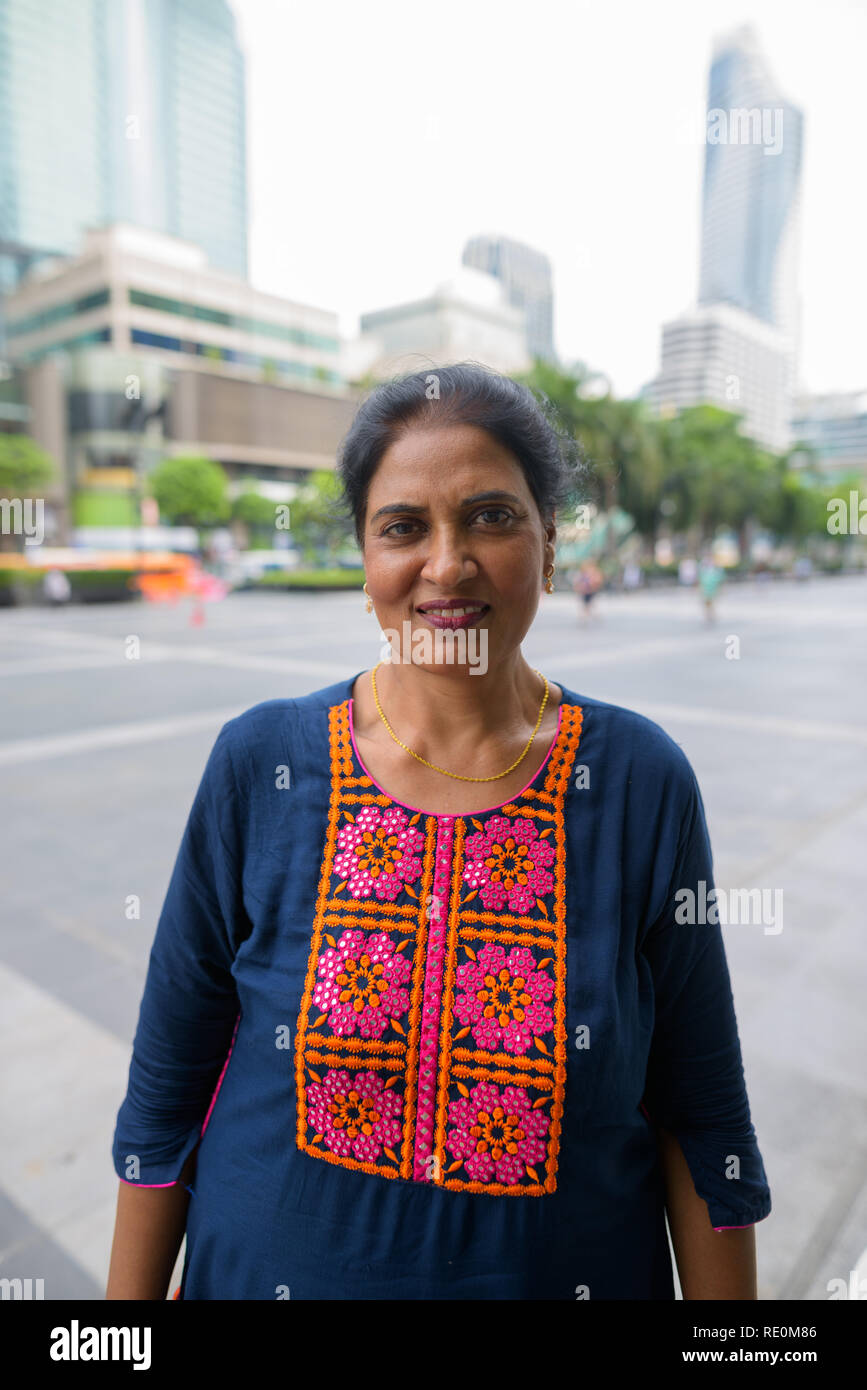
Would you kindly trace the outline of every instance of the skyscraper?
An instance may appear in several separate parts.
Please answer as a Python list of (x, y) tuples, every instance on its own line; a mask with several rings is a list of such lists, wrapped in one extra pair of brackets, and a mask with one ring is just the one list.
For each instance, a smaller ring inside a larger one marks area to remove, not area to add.
[(46, 254), (75, 254), (85, 229), (118, 220), (133, 223), (199, 244), (213, 266), (245, 276), (247, 268), (247, 222), (244, 64), (228, 0), (0, 0), (0, 288), (10, 288), (31, 260)]
[(801, 111), (780, 95), (748, 26), (716, 40), (709, 74), (698, 305), (663, 326), (660, 374), (644, 392), (662, 411), (707, 402), (741, 414), (745, 431), (769, 449), (784, 450), (790, 441), (791, 406), (796, 387), (799, 314), (797, 289), (803, 120)]
[(527, 350), (531, 357), (537, 356), (549, 362), (557, 361), (553, 338), (553, 292), (551, 266), (548, 257), (536, 249), (501, 236), (481, 235), (468, 240), (461, 259), (465, 266), (483, 271), (497, 279), (504, 285), (509, 303), (525, 312)]
[(799, 234), (803, 117), (801, 111), (782, 96), (760, 52), (753, 32), (746, 26), (715, 41), (708, 86), (707, 138), (704, 173), (699, 303), (730, 302), (788, 335), (795, 344), (798, 330), (797, 267)]

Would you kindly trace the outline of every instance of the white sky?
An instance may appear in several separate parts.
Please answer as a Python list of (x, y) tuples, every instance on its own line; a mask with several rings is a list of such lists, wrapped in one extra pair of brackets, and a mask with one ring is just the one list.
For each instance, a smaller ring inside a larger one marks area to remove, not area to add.
[(751, 21), (779, 86), (806, 113), (802, 187), (802, 385), (812, 391), (867, 388), (867, 187), (865, 183), (865, 65), (867, 61), (867, 0), (655, 0), (459, 0), (424, 5), (398, 0), (232, 0), (247, 58), (252, 278), (257, 287), (338, 311), (343, 333), (355, 333), (359, 313), (423, 295), (455, 271), (467, 236), (499, 231), (547, 251), (555, 273), (555, 343), (566, 362), (579, 358), (609, 375), (618, 394), (632, 393), (657, 372), (661, 323), (694, 303), (697, 291), (703, 145), (684, 139), (684, 123), (703, 111), (713, 35)]

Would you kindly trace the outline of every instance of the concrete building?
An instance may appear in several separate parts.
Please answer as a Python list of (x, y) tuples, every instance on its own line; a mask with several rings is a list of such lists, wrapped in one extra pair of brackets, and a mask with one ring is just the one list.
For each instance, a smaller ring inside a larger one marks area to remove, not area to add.
[(508, 302), (503, 286), (490, 276), (474, 269), (462, 269), (451, 279), (437, 286), (426, 298), (367, 313), (361, 317), (361, 339), (347, 347), (347, 375), (358, 377), (367, 374), (380, 378), (414, 370), (466, 360), (477, 361), (503, 373), (522, 372), (531, 366), (526, 346), (524, 314)]
[(833, 482), (852, 474), (860, 474), (867, 480), (867, 390), (859, 392), (835, 393), (802, 396), (796, 401), (792, 429), (795, 441), (809, 445), (815, 454), (815, 470), (822, 479)]
[(132, 226), (121, 224), (88, 232), (77, 257), (41, 262), (7, 300), (7, 356), (14, 365), (30, 364), (59, 348), (74, 348), (107, 341), (120, 351), (140, 347), (163, 355), (175, 364), (193, 368), (199, 359), (231, 365), (235, 370), (294, 384), (341, 384), (337, 315), (255, 290), (245, 279), (211, 267), (201, 247)]
[(730, 304), (701, 305), (662, 326), (661, 373), (642, 393), (664, 414), (697, 404), (710, 403), (743, 416), (743, 431), (770, 450), (785, 450), (790, 439), (787, 392), (789, 341), (784, 334)]
[(210, 267), (201, 248), (142, 229), (123, 225), (91, 231), (79, 256), (39, 264), (8, 300), (8, 352), (29, 417), (29, 432), (58, 461), (60, 477), (53, 496), (58, 532), (68, 536), (71, 528), (136, 524), (143, 476), (165, 454), (205, 454), (223, 464), (235, 484), (263, 479), (292, 486), (314, 468), (333, 467), (336, 448), (351, 419), (355, 401), (341, 378), (337, 317), (332, 313), (257, 291), (240, 278)]
[(554, 302), (551, 263), (547, 256), (534, 248), (502, 236), (480, 235), (469, 240), (463, 250), (462, 265), (483, 271), (503, 283), (509, 303), (525, 314), (527, 351), (530, 356), (554, 363), (557, 359), (553, 334), (553, 312)]
[(11, 288), (35, 260), (49, 254), (76, 254), (84, 229), (124, 220), (200, 244), (213, 265), (243, 276), (247, 273), (247, 207), (245, 74), (232, 11), (226, 0), (0, 0), (0, 291)]

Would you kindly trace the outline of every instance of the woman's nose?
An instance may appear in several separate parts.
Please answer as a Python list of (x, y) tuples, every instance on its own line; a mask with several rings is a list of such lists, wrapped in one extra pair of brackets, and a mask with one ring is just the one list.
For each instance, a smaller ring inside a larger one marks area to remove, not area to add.
[(453, 585), (463, 580), (474, 577), (478, 571), (477, 564), (469, 552), (465, 542), (458, 536), (446, 532), (438, 534), (432, 534), (429, 540), (423, 572), (424, 576), (443, 586)]

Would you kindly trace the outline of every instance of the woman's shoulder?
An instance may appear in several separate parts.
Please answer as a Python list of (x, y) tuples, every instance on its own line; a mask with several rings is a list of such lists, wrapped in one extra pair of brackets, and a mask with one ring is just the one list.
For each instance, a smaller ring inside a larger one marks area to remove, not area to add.
[(562, 692), (562, 703), (581, 707), (581, 725), (579, 749), (582, 754), (597, 756), (609, 764), (620, 764), (628, 769), (630, 775), (643, 781), (651, 780), (681, 787), (686, 793), (694, 787), (695, 775), (691, 763), (679, 743), (659, 724), (647, 716), (631, 708), (585, 696), (559, 682)]
[(259, 702), (224, 723), (220, 731), (217, 742), (230, 756), (242, 753), (248, 755), (276, 743), (294, 747), (316, 728), (327, 731), (327, 716), (329, 708), (343, 702), (350, 695), (355, 676), (316, 690), (302, 696), (273, 698)]

